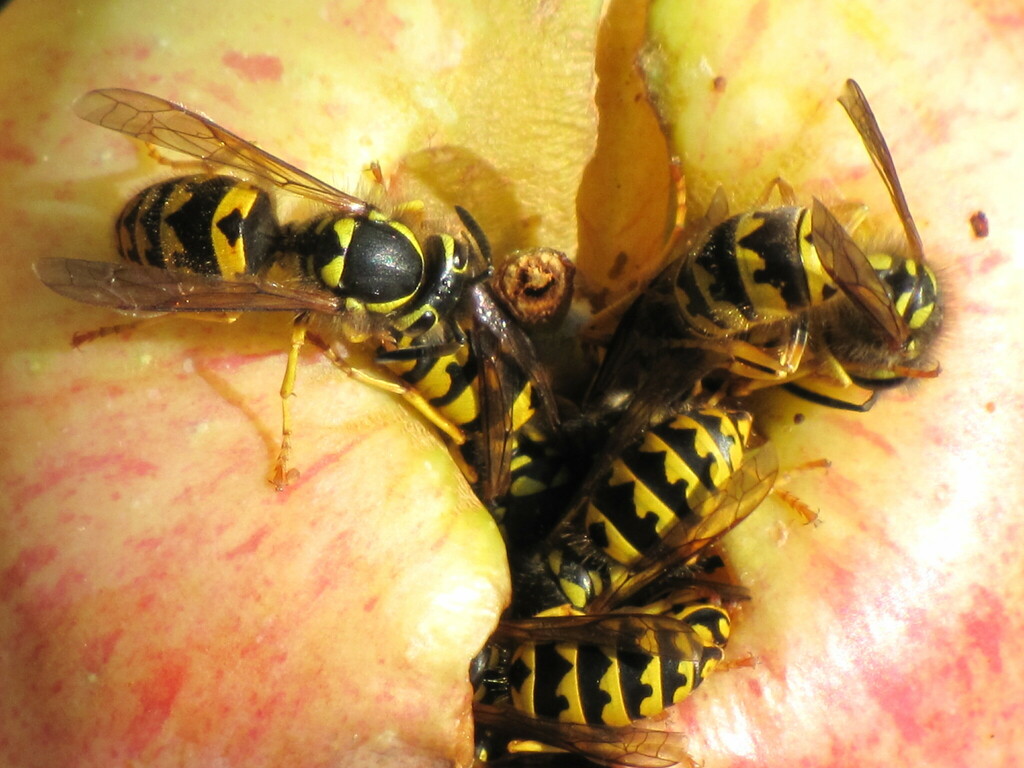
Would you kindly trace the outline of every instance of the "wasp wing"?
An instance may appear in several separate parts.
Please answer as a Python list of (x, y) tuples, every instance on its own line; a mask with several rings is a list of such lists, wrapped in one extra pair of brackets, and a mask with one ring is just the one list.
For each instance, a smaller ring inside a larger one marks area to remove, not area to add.
[(336, 313), (342, 310), (340, 301), (327, 292), (310, 289), (294, 288), (249, 277), (227, 280), (217, 276), (177, 272), (153, 266), (61, 258), (45, 258), (36, 262), (32, 267), (42, 282), (60, 295), (81, 302), (131, 312), (229, 312), (268, 311), (310, 311), (322, 313)]
[(903, 345), (909, 336), (909, 330), (891, 295), (864, 253), (823, 203), (815, 197), (812, 208), (812, 228), (813, 242), (823, 267), (844, 293), (863, 310), (890, 340), (893, 347), (898, 348)]
[(553, 535), (562, 536), (571, 526), (572, 520), (577, 516), (600, 483), (604, 481), (613, 461), (627, 448), (642, 439), (644, 433), (650, 426), (674, 412), (680, 402), (689, 400), (700, 387), (702, 379), (717, 368), (723, 367), (727, 359), (702, 348), (685, 346), (662, 349), (651, 369), (651, 375), (646, 377), (621, 416), (613, 420), (606, 439), (597, 457), (592, 463), (561, 524)]
[(779, 471), (777, 454), (771, 444), (767, 443), (759, 448), (747, 451), (743, 462), (725, 484), (695, 507), (693, 511), (694, 525), (679, 524), (665, 532), (657, 547), (652, 548), (642, 559), (631, 567), (628, 575), (612, 588), (597, 597), (588, 608), (590, 612), (598, 614), (622, 604), (666, 574), (691, 560), (710, 544), (736, 526), (758, 507), (774, 486)]
[[(678, 329), (679, 315), (674, 287), (675, 279), (684, 263), (701, 243), (705, 242), (712, 230), (729, 217), (729, 205), (722, 187), (717, 187), (703, 215), (693, 219), (667, 244), (654, 277), (627, 295), (635, 298), (622, 313), (603, 360), (585, 398), (585, 408), (617, 406), (640, 388), (649, 376), (661, 373), (659, 355), (668, 343), (681, 340), (683, 336)], [(629, 299), (624, 297), (598, 315), (597, 323), (606, 324), (605, 312), (620, 314), (619, 307)]]
[(685, 748), (685, 738), (680, 734), (634, 726), (616, 727), (601, 725), (582, 725), (535, 718), (510, 707), (475, 702), (473, 710), (477, 727), (485, 727), (514, 739), (529, 739), (582, 756), (596, 764), (610, 768), (625, 766), (629, 768), (668, 768), (677, 764), (694, 765)]
[(474, 438), (480, 442), (477, 454), (480, 458), (480, 497), (487, 504), (493, 503), (508, 493), (511, 480), (511, 466), (515, 445), (513, 430), (513, 393), (520, 391), (508, 378), (495, 358), (494, 346), (485, 340), (486, 334), (475, 332), (470, 334), (470, 339), (479, 368), (479, 382), (478, 399), (480, 411), (481, 430)]
[(486, 285), (478, 282), (468, 290), (473, 326), (468, 336), (480, 371), (479, 403), (481, 416), (480, 451), (483, 466), (481, 496), (486, 501), (493, 501), (506, 493), (509, 487), (515, 428), (513, 419), (518, 399), (524, 392), (526, 382), (532, 389), (539, 409), (527, 418), (540, 418), (540, 427), (550, 435), (557, 434), (558, 415), (554, 397), (543, 366), (537, 357), (531, 341), (495, 299)]
[(634, 394), (651, 374), (654, 362), (665, 345), (666, 318), (671, 323), (672, 301), (671, 293), (666, 290), (666, 273), (671, 266), (650, 284), (626, 310), (616, 328), (600, 366), (585, 396), (583, 409), (590, 410), (605, 408), (618, 409), (635, 398)]
[(134, 90), (114, 88), (90, 91), (77, 100), (73, 109), (79, 117), (103, 127), (133, 136), (145, 142), (185, 154), (204, 162), (221, 165), (240, 170), (292, 193), (324, 202), (354, 216), (365, 215), (373, 209), (368, 203), (345, 193), (259, 148), (202, 116), (165, 99)]
[(498, 757), (489, 756), (484, 763), (478, 759), (474, 764), (474, 768), (594, 768), (595, 763), (582, 756), (536, 743), (539, 749), (532, 747), (528, 750), (522, 748), (526, 745), (521, 741), (517, 741), (509, 745), (512, 750)]
[(488, 330), (490, 335), (497, 343), (497, 349), (506, 360), (510, 361), (529, 378), (538, 395), (540, 406), (539, 412), (547, 427), (554, 429), (558, 427), (558, 410), (545, 367), (538, 357), (531, 341), (527, 335), (502, 307), (485, 284), (478, 283), (469, 290), (475, 321)]
[(860, 86), (854, 80), (848, 79), (838, 100), (847, 113), (861, 137), (863, 142), (887, 189), (900, 218), (915, 261), (923, 262), (924, 258), (923, 244), (911, 214), (896, 172), (892, 157), (877, 121)]

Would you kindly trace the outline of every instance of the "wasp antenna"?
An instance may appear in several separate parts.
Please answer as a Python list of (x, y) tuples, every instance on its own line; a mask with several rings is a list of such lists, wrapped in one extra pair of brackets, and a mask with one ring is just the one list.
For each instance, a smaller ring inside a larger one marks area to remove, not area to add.
[(492, 262), (492, 253), (490, 244), (482, 228), (472, 215), (463, 207), (456, 205), (455, 210), (463, 225), (477, 244), (481, 254), (489, 270)]

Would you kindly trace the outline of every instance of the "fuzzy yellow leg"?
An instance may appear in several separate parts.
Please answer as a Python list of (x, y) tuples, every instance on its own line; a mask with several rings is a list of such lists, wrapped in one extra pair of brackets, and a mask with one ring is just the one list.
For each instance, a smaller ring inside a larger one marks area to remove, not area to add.
[[(708, 340), (700, 339), (683, 342), (682, 346), (702, 348), (733, 360), (725, 367), (735, 375), (748, 380), (767, 380), (772, 385), (791, 376), (797, 369), (806, 344), (806, 336), (795, 332), (787, 344), (778, 348), (774, 354), (744, 340), (732, 338)], [(761, 387), (751, 382), (749, 387), (750, 391)], [(747, 381), (737, 386), (740, 391)], [(739, 393), (746, 394), (747, 390)]]
[(467, 441), (464, 433), (459, 427), (439, 413), (420, 393), (403, 382), (390, 378), (385, 374), (351, 367), (337, 359), (336, 364), (343, 368), (348, 374), (358, 381), (401, 396), (430, 422), (456, 444), (461, 445)]

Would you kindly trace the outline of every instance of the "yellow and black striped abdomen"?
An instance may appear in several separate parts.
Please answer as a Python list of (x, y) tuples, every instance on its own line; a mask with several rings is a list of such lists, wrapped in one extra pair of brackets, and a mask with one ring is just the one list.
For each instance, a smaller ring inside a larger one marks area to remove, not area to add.
[(824, 271), (810, 238), (811, 224), (807, 208), (782, 207), (744, 213), (730, 218), (713, 228), (699, 248), (683, 258), (675, 275), (674, 292), (683, 323), (689, 328), (708, 336), (735, 335), (758, 324), (789, 319), (834, 295), (837, 289)]
[(647, 650), (623, 649), (579, 643), (523, 643), (513, 652), (508, 673), (511, 698), (514, 707), (531, 716), (569, 723), (624, 726), (643, 718), (654, 716), (686, 698), (703, 679), (702, 663), (703, 651), (692, 634), (651, 630), (641, 643)]
[(469, 344), (462, 344), (453, 353), (438, 356), (425, 354), (410, 360), (383, 360), (382, 365), (400, 378), (420, 395), (441, 415), (468, 434), (475, 432), (480, 428), (480, 408), (478, 386), (479, 373), (476, 359)]
[(742, 462), (744, 448), (750, 433), (751, 420), (748, 414), (711, 408), (686, 411), (648, 429), (640, 442), (625, 450), (613, 460), (605, 478), (598, 483), (587, 505), (584, 522), (588, 537), (614, 561), (628, 568), (657, 547), (670, 531), (678, 537), (677, 526), (698, 527), (702, 521), (700, 505), (719, 492)]
[(561, 447), (542, 433), (532, 433), (528, 431), (513, 436), (509, 490), (492, 511), (511, 550), (524, 550), (537, 544), (553, 529), (562, 515), (573, 489), (573, 472)]
[(706, 676), (717, 662), (721, 660), (731, 632), (731, 620), (727, 611), (717, 603), (711, 602), (703, 597), (693, 595), (691, 591), (683, 589), (662, 599), (644, 606), (642, 612), (656, 615), (669, 616), (685, 623), (695, 632), (702, 646), (703, 654), (701, 666), (702, 676)]
[(491, 508), (510, 550), (523, 550), (536, 544), (548, 534), (563, 514), (570, 490), (571, 475), (562, 443), (542, 414), (544, 409), (539, 391), (527, 375), (512, 366), (505, 366), (503, 378), (511, 396), (507, 398), (511, 405), (509, 424), (511, 433), (507, 443), (510, 459), (509, 489)]
[[(568, 488), (568, 477), (562, 455), (540, 425), (538, 394), (529, 377), (513, 366), (501, 366), (498, 384), (486, 384), (473, 344), (460, 344), (454, 352), (438, 356), (426, 353), (414, 356), (382, 359), (379, 363), (410, 387), (438, 414), (463, 432), (467, 440), (457, 446), (471, 482), (482, 481), (491, 473), (487, 462), (509, 460), (509, 487), (501, 497), (485, 499), (511, 547), (522, 548), (542, 538), (558, 520)], [(413, 343), (413, 338), (403, 337), (405, 346)], [(480, 391), (483, 386), (491, 386), (486, 393)]]
[(174, 179), (146, 188), (127, 203), (117, 221), (118, 247), (122, 258), (134, 262), (178, 271), (222, 276), (228, 279), (240, 274), (254, 274), (263, 270), (274, 256), (278, 245), (279, 228), (269, 196), (257, 187), (229, 176), (196, 175)]

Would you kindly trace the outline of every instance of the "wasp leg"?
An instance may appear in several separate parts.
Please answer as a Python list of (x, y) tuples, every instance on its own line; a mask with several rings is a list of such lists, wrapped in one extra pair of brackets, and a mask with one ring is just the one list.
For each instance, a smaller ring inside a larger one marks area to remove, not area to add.
[(380, 187), (381, 191), (387, 193), (387, 186), (384, 179), (382, 170), (379, 161), (373, 160), (367, 167), (363, 169), (363, 174), (373, 185)]
[(349, 366), (338, 358), (335, 363), (356, 380), (402, 397), (423, 416), (457, 445), (465, 444), (466, 437), (463, 431), (451, 421), (443, 416), (421, 395), (414, 389), (381, 373), (370, 371)]
[(866, 413), (873, 406), (878, 392), (858, 385), (850, 378), (850, 372), (830, 354), (819, 351), (817, 360), (806, 366), (806, 371), (802, 371), (784, 384), (786, 390), (805, 400), (827, 407)]
[[(680, 243), (694, 228), (685, 226), (687, 198), (684, 178), (680, 158), (673, 157), (669, 167), (674, 193), (673, 218), (672, 227), (658, 257), (640, 277), (637, 286), (594, 314), (579, 333), (583, 343), (604, 344), (614, 335), (615, 328), (624, 313), (646, 290), (654, 276), (675, 256)], [(711, 213), (710, 207), (704, 218), (718, 215)]]
[(865, 204), (851, 201), (830, 203), (829, 209), (848, 233), (852, 234), (863, 224), (867, 217), (869, 210)]
[(197, 159), (179, 160), (172, 159), (164, 154), (157, 145), (146, 143), (142, 145), (140, 153), (157, 163), (180, 172), (196, 173), (197, 170), (209, 173), (213, 173), (216, 166), (214, 164), (203, 162)]
[(637, 286), (593, 315), (588, 323), (579, 331), (583, 343), (604, 344), (613, 336), (617, 323), (625, 312), (647, 289), (652, 281), (670, 261), (699, 243), (703, 236), (729, 217), (729, 205), (722, 186), (717, 187), (703, 215), (689, 224), (685, 223), (687, 199), (684, 180), (679, 159), (675, 157), (670, 166), (675, 192), (674, 218), (672, 228), (658, 257), (640, 276)]
[[(787, 352), (790, 348), (785, 346), (780, 354), (773, 354), (741, 339), (714, 340), (714, 344), (707, 342), (686, 343), (686, 346), (707, 347), (712, 351), (733, 358), (727, 367), (730, 372), (744, 379), (759, 381), (766, 380), (770, 383), (777, 383), (779, 379), (784, 379), (794, 373), (796, 368)], [(757, 384), (744, 382), (744, 386), (738, 384), (734, 392), (738, 396), (748, 394), (751, 390), (759, 388)]]
[(579, 332), (581, 342), (594, 345), (604, 345), (608, 344), (615, 332), (617, 325), (628, 308), (646, 291), (648, 284), (642, 281), (638, 286), (606, 306), (594, 314)]
[(818, 524), (820, 515), (797, 495), (780, 487), (791, 480), (794, 474), (821, 469), (827, 469), (831, 467), (831, 462), (827, 459), (822, 458), (802, 463), (789, 469), (778, 477), (772, 491), (775, 496), (803, 519), (804, 524)]
[(662, 255), (658, 262), (659, 267), (667, 262), (682, 237), (685, 230), (685, 224), (687, 201), (686, 189), (680, 157), (673, 157), (669, 165), (669, 169), (674, 193), (673, 217), (672, 228), (667, 238), (662, 251)]
[(728, 200), (722, 186), (718, 186), (712, 196), (704, 213), (694, 224), (687, 228), (692, 232), (691, 239), (695, 239), (708, 233), (712, 229), (722, 223), (728, 218), (730, 213)]
[(291, 451), (291, 440), (292, 430), (290, 406), (289, 402), (294, 393), (299, 354), (306, 341), (307, 327), (305, 319), (299, 316), (293, 325), (291, 343), (285, 372), (280, 391), (282, 411), (282, 433), (280, 449), (271, 474), (268, 479), (280, 491), (300, 476), (298, 470), (288, 468)]
[(758, 207), (766, 205), (770, 197), (773, 190), (777, 189), (780, 197), (784, 205), (789, 206), (793, 206), (797, 205), (797, 198), (793, 187), (781, 177), (776, 177), (769, 182), (761, 196), (756, 203)]
[(792, 322), (755, 327), (741, 338), (728, 339), (720, 346), (733, 357), (727, 367), (733, 374), (742, 378), (731, 390), (735, 396), (744, 396), (757, 389), (778, 384), (780, 380), (789, 380), (798, 374), (808, 345), (809, 321), (805, 315)]
[(145, 323), (149, 323), (161, 319), (165, 319), (168, 315), (163, 315), (158, 317), (138, 319), (133, 321), (106, 326), (88, 331), (77, 331), (72, 335), (71, 344), (73, 348), (78, 348), (83, 345), (107, 336), (133, 330)]
[(784, 389), (803, 400), (830, 408), (862, 413), (870, 410), (876, 402), (878, 396), (877, 392), (851, 384), (850, 386), (836, 388), (827, 382), (808, 377), (797, 381), (783, 384)]
[[(407, 223), (414, 222), (421, 225), (425, 214), (425, 204), (420, 200), (410, 200), (391, 207), (391, 215)], [(379, 188), (382, 196), (386, 196), (389, 190), (379, 161), (375, 160), (362, 170), (363, 176), (371, 186)]]
[(738, 658), (720, 661), (715, 668), (716, 673), (723, 671), (733, 671), (737, 669), (756, 668), (759, 663), (758, 658), (749, 652)]
[(439, 413), (422, 395), (409, 385), (382, 371), (376, 371), (350, 365), (345, 358), (345, 354), (310, 332), (309, 340), (316, 344), (333, 364), (357, 381), (403, 398), (425, 418), (458, 446), (466, 442), (466, 435), (456, 424)]
[(417, 223), (421, 222), (425, 215), (425, 206), (423, 202), (418, 200), (413, 200), (402, 203), (394, 207), (393, 216), (404, 221), (410, 220)]
[[(455, 354), (465, 342), (464, 336), (461, 340), (455, 340), (424, 346), (414, 346), (378, 352), (375, 361), (383, 364), (406, 361), (415, 361), (445, 357)], [(455, 332), (461, 332), (456, 327)]]

